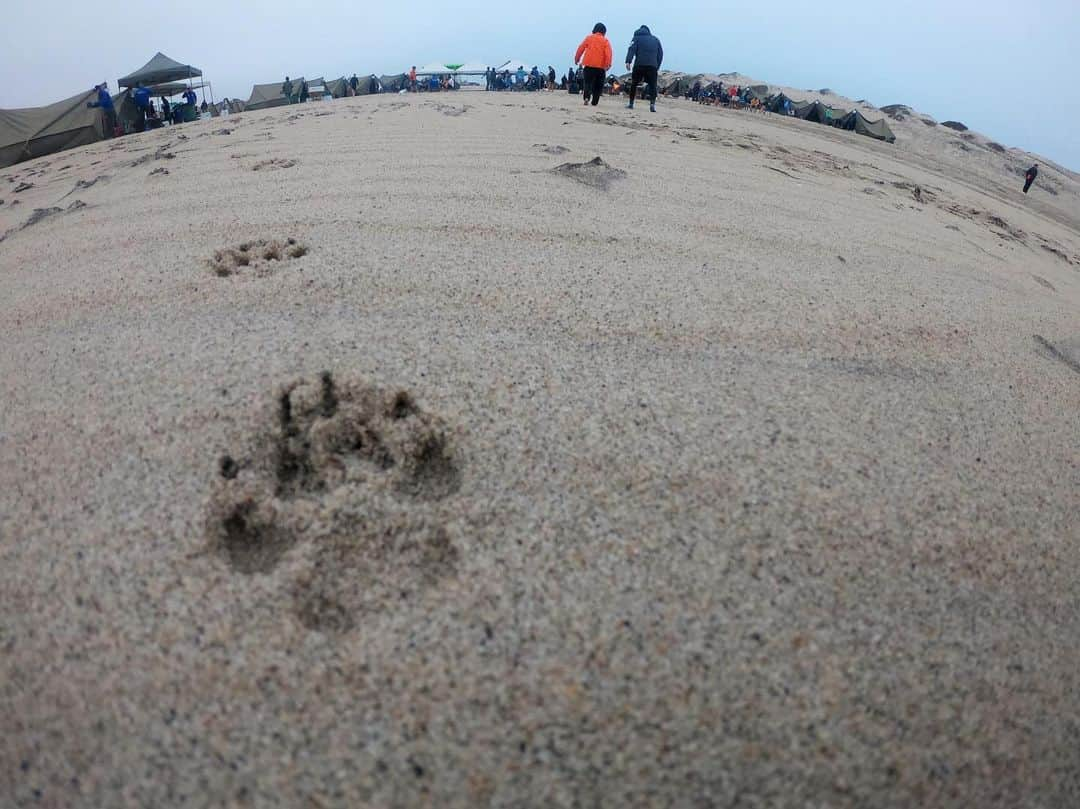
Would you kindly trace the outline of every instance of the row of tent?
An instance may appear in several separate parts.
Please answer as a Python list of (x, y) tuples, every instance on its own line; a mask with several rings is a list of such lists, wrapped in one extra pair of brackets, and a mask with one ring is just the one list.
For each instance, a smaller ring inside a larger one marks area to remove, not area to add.
[[(87, 106), (98, 101), (96, 90), (88, 90), (75, 96), (41, 107), (14, 109), (0, 109), (0, 168), (59, 151), (93, 143), (106, 137), (104, 114), (100, 108)], [(131, 98), (132, 89), (140, 85), (151, 88), (154, 95), (173, 95), (183, 91), (194, 79), (202, 76), (202, 71), (191, 65), (178, 62), (159, 52), (142, 67), (117, 80), (122, 92), (113, 98), (119, 121), (135, 117), (134, 104)]]
[[(870, 121), (858, 110), (846, 110), (829, 106), (819, 101), (795, 101), (782, 93), (770, 94), (768, 85), (752, 85), (744, 89), (744, 100), (757, 99), (768, 111), (783, 114), (789, 103), (796, 118), (836, 127), (890, 143), (895, 142), (895, 136), (884, 118), (877, 121)], [(718, 89), (719, 82), (704, 83), (702, 75), (692, 76), (678, 75), (672, 77), (659, 88), (664, 95), (677, 97), (689, 95), (695, 83), (702, 82), (701, 90), (706, 93)], [(630, 77), (628, 73), (623, 81), (629, 81)]]
[(858, 110), (845, 110), (831, 107), (819, 101), (807, 102), (795, 102), (782, 93), (764, 99), (765, 108), (772, 112), (783, 113), (789, 102), (796, 118), (832, 126), (889, 143), (895, 143), (895, 135), (883, 118), (877, 121), (870, 121)]
[[(285, 96), (283, 92), (285, 85), (284, 81), (254, 85), (248, 100), (242, 107), (246, 110), (262, 110), (289, 104), (294, 101), (304, 83), (308, 85), (309, 94), (313, 97), (331, 96), (336, 99), (349, 96), (350, 80), (343, 77), (331, 80), (320, 78), (307, 80), (303, 77), (290, 79), (293, 91), (292, 97)], [(408, 87), (408, 77), (404, 74), (376, 76), (370, 75), (357, 79), (356, 95), (365, 95), (381, 93), (395, 93)]]

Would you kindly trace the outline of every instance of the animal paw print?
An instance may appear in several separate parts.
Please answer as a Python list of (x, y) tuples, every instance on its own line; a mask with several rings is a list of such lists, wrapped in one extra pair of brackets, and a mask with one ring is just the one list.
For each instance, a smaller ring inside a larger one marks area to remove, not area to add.
[(298, 161), (292, 159), (278, 158), (271, 158), (273, 159), (264, 160), (257, 163), (252, 167), (252, 171), (262, 171), (284, 169), (293, 167), (297, 165)]
[(260, 276), (270, 273), (273, 262), (282, 262), (303, 257), (309, 249), (293, 238), (288, 238), (283, 242), (276, 240), (257, 240), (243, 243), (236, 248), (231, 248), (215, 251), (214, 256), (209, 261), (209, 265), (216, 275), (224, 277), (239, 273), (245, 268), (249, 268)]
[(235, 572), (246, 575), (275, 574), (290, 551), (296, 560), (283, 568), (294, 617), (308, 629), (329, 633), (349, 631), (360, 615), (381, 611), (423, 595), (456, 569), (458, 552), (444, 503), (460, 490), (461, 474), (449, 430), (440, 419), (423, 411), (407, 391), (388, 391), (357, 381), (340, 382), (327, 371), (315, 380), (298, 380), (281, 389), (246, 453), (223, 455), (218, 461), (207, 522), (208, 545)]

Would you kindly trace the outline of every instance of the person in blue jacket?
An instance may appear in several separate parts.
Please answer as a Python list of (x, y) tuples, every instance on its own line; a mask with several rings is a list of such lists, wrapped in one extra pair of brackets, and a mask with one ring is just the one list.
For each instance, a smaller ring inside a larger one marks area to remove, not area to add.
[(626, 56), (626, 68), (632, 71), (628, 108), (633, 110), (637, 85), (644, 81), (647, 85), (647, 89), (651, 111), (656, 112), (655, 104), (657, 92), (658, 71), (663, 61), (663, 50), (659, 39), (653, 35), (647, 26), (642, 25), (634, 34)]
[(150, 111), (150, 105), (151, 95), (150, 90), (139, 83), (133, 92), (132, 97), (138, 113), (138, 117), (136, 120), (136, 130), (140, 132), (145, 131), (146, 125), (146, 118)]
[(114, 137), (117, 124), (117, 120), (114, 103), (106, 85), (108, 84), (103, 83), (94, 87), (97, 92), (97, 102), (88, 102), (87, 108), (101, 108), (103, 112), (106, 137)]

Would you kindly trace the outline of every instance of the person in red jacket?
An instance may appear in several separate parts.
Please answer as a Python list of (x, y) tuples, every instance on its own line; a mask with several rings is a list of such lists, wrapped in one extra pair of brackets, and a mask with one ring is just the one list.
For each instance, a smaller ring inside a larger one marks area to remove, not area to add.
[(593, 106), (597, 105), (605, 83), (606, 75), (612, 64), (612, 51), (610, 43), (606, 36), (606, 26), (602, 23), (596, 23), (592, 33), (583, 40), (575, 54), (575, 63), (583, 66), (584, 104), (589, 104), (590, 98)]

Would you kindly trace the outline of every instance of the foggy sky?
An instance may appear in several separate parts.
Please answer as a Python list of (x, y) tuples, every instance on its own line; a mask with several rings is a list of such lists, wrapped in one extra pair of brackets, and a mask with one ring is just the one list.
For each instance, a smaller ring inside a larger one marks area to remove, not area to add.
[(477, 61), (494, 65), (513, 57), (564, 73), (578, 43), (597, 20), (607, 24), (618, 67), (634, 29), (644, 22), (663, 40), (667, 68), (696, 72), (738, 72), (765, 81), (809, 89), (828, 87), (851, 98), (864, 98), (879, 106), (903, 102), (940, 120), (956, 119), (1005, 145), (1025, 147), (1080, 171), (1080, 0), (906, 0), (902, 2), (875, 0), (776, 0), (749, 8), (713, 2), (585, 4), (578, 2), (451, 4), (417, 0), (411, 3), (366, 3), (325, 0), (317, 4), (286, 3), (281, 0), (202, 0), (158, 6), (132, 0), (104, 0), (76, 5), (68, 0), (5, 0), (0, 44), (0, 107), (36, 106), (67, 97), (106, 79), (115, 93), (117, 78), (141, 67), (158, 49), (176, 60), (198, 66), (213, 85), (214, 97), (248, 98), (252, 84), (303, 76), (398, 73), (429, 61)]

